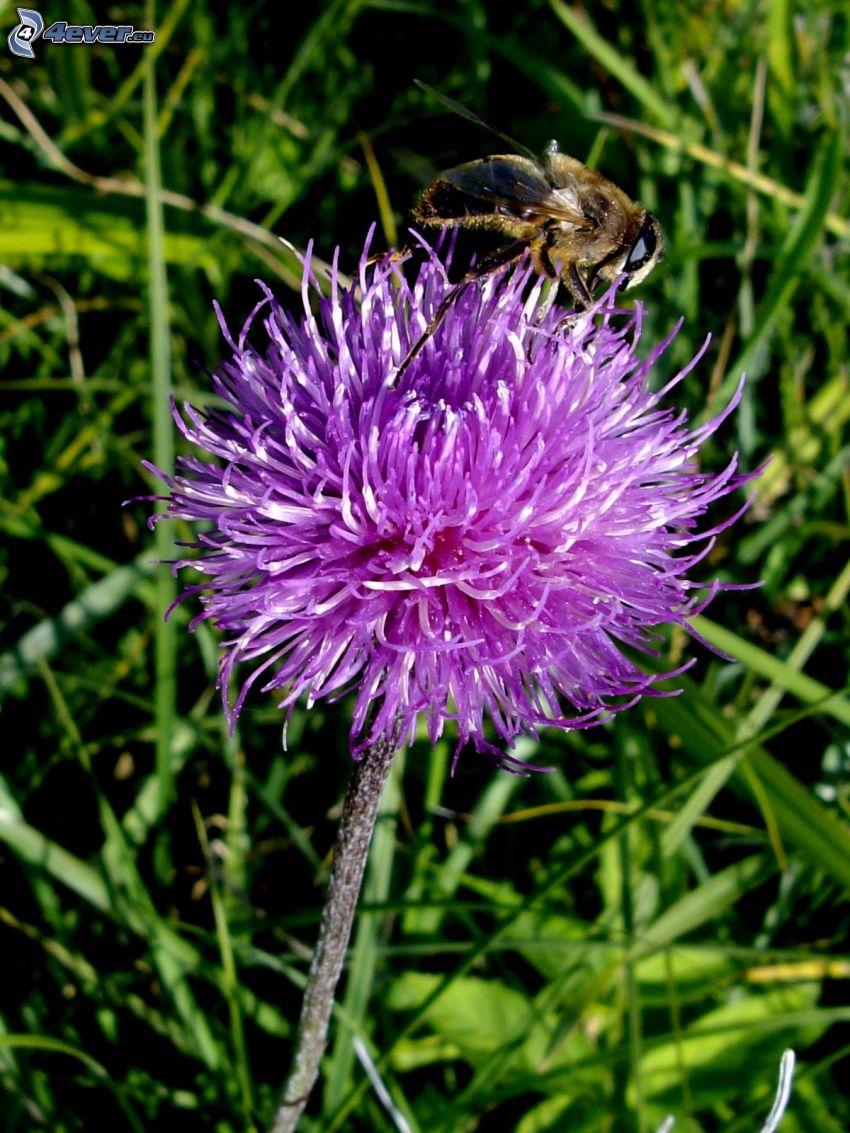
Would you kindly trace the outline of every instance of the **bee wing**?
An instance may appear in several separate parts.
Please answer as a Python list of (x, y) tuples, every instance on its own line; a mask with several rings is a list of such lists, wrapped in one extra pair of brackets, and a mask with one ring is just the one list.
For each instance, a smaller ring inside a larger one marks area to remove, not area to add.
[(580, 207), (578, 195), (567, 188), (555, 189), (543, 169), (530, 159), (517, 155), (496, 155), (447, 170), (426, 190), (414, 214), (420, 220), (447, 220), (498, 214), (531, 222), (551, 218), (585, 228), (588, 219)]

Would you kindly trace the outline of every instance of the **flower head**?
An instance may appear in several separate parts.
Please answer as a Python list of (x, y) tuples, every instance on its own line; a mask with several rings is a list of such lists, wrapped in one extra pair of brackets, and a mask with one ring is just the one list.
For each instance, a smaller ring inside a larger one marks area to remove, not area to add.
[[(299, 316), (284, 312), (268, 290), (235, 343), (223, 328), (232, 354), (212, 376), (224, 409), (174, 411), (182, 435), (220, 463), (184, 456), (168, 485), (166, 516), (201, 524), (190, 564), (207, 578), (183, 594), (200, 594), (204, 613), (224, 633), (220, 678), (226, 703), (238, 661), (252, 666), (230, 713), (235, 718), (252, 683), (281, 693), (281, 706), (356, 693), (351, 738), (355, 755), (383, 735), (412, 735), (420, 713), (433, 743), (453, 719), (459, 741), (518, 764), (485, 737), (485, 719), (508, 753), (516, 736), (544, 726), (585, 727), (651, 691), (653, 682), (620, 647), (654, 652), (662, 623), (684, 623), (720, 588), (688, 579), (717, 532), (696, 526), (710, 504), (743, 483), (734, 460), (717, 476), (701, 472), (694, 461), (700, 445), (738, 401), (710, 424), (690, 430), (684, 413), (662, 402), (697, 360), (655, 393), (647, 381), (670, 337), (640, 361), (641, 309), (619, 311), (612, 291), (594, 311), (565, 322), (562, 309), (539, 317), (540, 282), (530, 283), (531, 267), (493, 274), (458, 291), (436, 333), (402, 366), (451, 286), (436, 255), (430, 252), (411, 288), (393, 259), (360, 262), (358, 288), (344, 288), (334, 261), (329, 298), (320, 295), (307, 252)], [(247, 342), (262, 309), (265, 346)]]

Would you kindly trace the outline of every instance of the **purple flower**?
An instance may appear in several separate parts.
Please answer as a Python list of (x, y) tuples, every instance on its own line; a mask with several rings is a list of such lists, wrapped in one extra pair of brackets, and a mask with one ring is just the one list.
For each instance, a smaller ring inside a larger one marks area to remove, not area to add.
[[(722, 587), (688, 579), (722, 527), (697, 530), (709, 505), (744, 483), (734, 460), (716, 476), (697, 469), (698, 448), (735, 406), (740, 395), (713, 422), (690, 430), (685, 413), (661, 403), (699, 358), (654, 394), (647, 379), (678, 328), (642, 362), (636, 354), (643, 314), (616, 309), (612, 290), (592, 312), (565, 322), (562, 308), (537, 315), (541, 285), (529, 268), (493, 274), (459, 291), (437, 331), (399, 374), (399, 368), (452, 285), (431, 249), (411, 289), (392, 258), (369, 264), (366, 247), (355, 288), (344, 288), (334, 261), (330, 298), (321, 297), (306, 253), (300, 316), (285, 312), (267, 290), (235, 343), (222, 324), (232, 355), (213, 375), (213, 388), (226, 407), (174, 412), (184, 437), (219, 463), (183, 456), (175, 478), (168, 477), (167, 516), (198, 524), (197, 557), (179, 561), (207, 577), (182, 595), (200, 594), (204, 613), (223, 633), (220, 679), (226, 706), (238, 661), (252, 666), (230, 713), (234, 721), (252, 684), (281, 692), (281, 707), (356, 693), (351, 739), (355, 757), (382, 735), (412, 736), (420, 713), (433, 743), (453, 719), (460, 747), (468, 741), (505, 763), (526, 766), (486, 739), (485, 718), (508, 752), (516, 736), (544, 726), (586, 727), (633, 703), (660, 678), (646, 675), (620, 647), (655, 652), (663, 623), (685, 623)], [(249, 346), (248, 334), (262, 309), (267, 346)]]

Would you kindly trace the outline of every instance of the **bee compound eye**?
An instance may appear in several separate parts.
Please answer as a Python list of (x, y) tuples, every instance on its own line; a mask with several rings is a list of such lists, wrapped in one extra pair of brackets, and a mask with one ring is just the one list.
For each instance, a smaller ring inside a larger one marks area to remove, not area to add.
[(657, 240), (655, 225), (651, 218), (647, 216), (643, 223), (636, 239), (629, 251), (622, 269), (629, 274), (633, 274), (648, 263), (656, 252)]

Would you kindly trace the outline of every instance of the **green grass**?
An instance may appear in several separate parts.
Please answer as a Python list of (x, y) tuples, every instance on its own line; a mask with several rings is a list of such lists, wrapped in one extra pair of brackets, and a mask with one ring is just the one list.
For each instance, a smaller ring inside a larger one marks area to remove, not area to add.
[[(302, 1127), (321, 1132), (396, 1129), (355, 1052), (355, 1037), (412, 1131), (654, 1131), (668, 1112), (690, 1133), (755, 1133), (770, 1106), (782, 1049), (792, 1045), (801, 1061), (784, 1133), (849, 1127), (850, 856), (848, 852), (850, 420), (850, 165), (846, 132), (850, 22), (845, 3), (534, 2), (528, 5), (340, 0), (280, 16), (274, 6), (91, 9), (75, 0), (45, 17), (155, 28), (153, 48), (37, 45), (35, 63), (0, 55), (0, 283), (3, 640), (0, 673), (5, 741), (0, 777), (3, 973), (0, 1007), (0, 1077), (5, 1130), (260, 1130), (284, 1079), (341, 798), (349, 775), (347, 704), (296, 712), (285, 753), (275, 703), (255, 693), (229, 740), (214, 687), (217, 641), (204, 624), (189, 636), (190, 603), (162, 625), (176, 583), (152, 562), (172, 556), (172, 530), (145, 528), (153, 504), (121, 501), (158, 490), (139, 462), (171, 463), (174, 439), (167, 394), (202, 402), (223, 347), (212, 299), (238, 329), (256, 300), (258, 276), (296, 306), (297, 260), (278, 237), (353, 269), (369, 223), (381, 221), (376, 244), (404, 238), (414, 197), (437, 170), (492, 151), (494, 139), (434, 103), (412, 80), (419, 77), (538, 151), (553, 137), (620, 183), (661, 217), (669, 254), (642, 290), (648, 342), (686, 320), (664, 363), (672, 374), (711, 332), (709, 353), (676, 393), (696, 421), (717, 411), (746, 369), (745, 401), (702, 458), (719, 469), (736, 448), (748, 470), (769, 460), (748, 518), (720, 537), (710, 572), (764, 587), (720, 596), (698, 628), (732, 663), (672, 635), (659, 668), (693, 650), (700, 656), (677, 698), (647, 701), (603, 728), (525, 743), (522, 756), (558, 770), (521, 781), (466, 753), (451, 776), (452, 739), (432, 751), (423, 737), (399, 761), (381, 818), (322, 1083)], [(3, 36), (17, 21), (5, 5)]]

